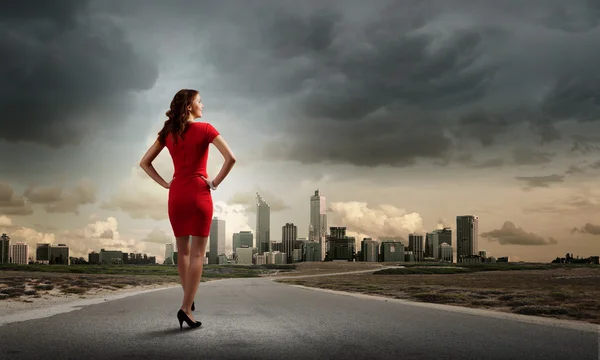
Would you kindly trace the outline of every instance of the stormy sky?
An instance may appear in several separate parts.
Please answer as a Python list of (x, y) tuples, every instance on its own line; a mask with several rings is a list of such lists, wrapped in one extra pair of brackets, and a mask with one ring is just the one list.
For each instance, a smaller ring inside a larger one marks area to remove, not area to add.
[[(151, 253), (162, 261), (165, 243), (173, 240), (166, 213), (167, 192), (148, 178), (136, 165), (160, 129), (171, 98), (181, 88), (198, 88), (205, 104), (204, 118), (218, 129), (239, 158), (235, 169), (214, 195), (216, 213), (227, 220), (227, 234), (254, 228), (253, 194), (258, 190), (272, 206), (272, 239), (280, 240), (280, 229), (287, 221), (297, 224), (300, 236), (307, 236), (310, 195), (318, 188), (328, 199), (330, 226), (345, 226), (357, 237), (405, 237), (410, 232), (425, 232), (446, 224), (454, 228), (456, 215), (472, 214), (480, 216), (480, 247), (493, 256), (510, 256), (516, 260), (547, 261), (570, 252), (584, 257), (600, 254), (600, 195), (595, 180), (600, 173), (600, 79), (596, 71), (600, 58), (600, 2), (589, 0), (476, 1), (472, 0), (390, 1), (298, 1), (108, 0), (64, 0), (54, 1), (13, 2), (0, 13), (0, 112), (0, 227), (16, 241), (67, 243), (76, 257), (104, 247)], [(156, 166), (166, 179), (173, 173), (167, 152), (162, 153)], [(212, 177), (217, 173), (222, 159), (214, 147), (209, 160)]]

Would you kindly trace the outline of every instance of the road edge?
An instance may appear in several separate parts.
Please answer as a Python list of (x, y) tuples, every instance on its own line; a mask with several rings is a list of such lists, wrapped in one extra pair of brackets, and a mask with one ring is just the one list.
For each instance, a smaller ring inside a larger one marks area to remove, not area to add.
[(277, 283), (307, 290), (325, 292), (333, 294), (387, 302), (393, 302), (413, 306), (424, 307), (439, 310), (451, 311), (473, 315), (489, 317), (506, 320), (512, 320), (539, 325), (566, 328), (576, 330), (596, 333), (600, 335), (600, 325), (579, 322), (571, 320), (556, 319), (530, 315), (522, 315), (485, 309), (465, 307), (453, 305), (420, 302), (404, 299), (397, 299), (381, 296), (356, 293), (351, 292), (327, 289), (291, 284), (281, 283)]
[(166, 290), (181, 287), (181, 285), (171, 285), (173, 286), (168, 286), (151, 289), (120, 293), (85, 299), (81, 299), (67, 302), (54, 306), (23, 311), (13, 314), (0, 317), (0, 327), (8, 324), (43, 318), (79, 310), (86, 306), (93, 305), (125, 298), (151, 292)]

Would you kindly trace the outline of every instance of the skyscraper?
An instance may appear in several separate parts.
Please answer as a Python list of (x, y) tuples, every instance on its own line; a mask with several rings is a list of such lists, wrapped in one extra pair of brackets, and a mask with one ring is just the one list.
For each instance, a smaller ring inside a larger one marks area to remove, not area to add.
[(9, 261), (10, 238), (7, 234), (3, 233), (0, 237), (0, 263), (8, 263)]
[(256, 245), (258, 249), (258, 254), (262, 255), (266, 252), (271, 252), (270, 229), (270, 207), (268, 203), (256, 192), (257, 205), (256, 218)]
[(432, 257), (437, 260), (441, 259), (440, 246), (445, 243), (451, 246), (452, 240), (452, 230), (448, 227), (441, 229), (437, 229), (433, 231), (426, 234), (426, 250), (425, 248), (426, 257)]
[(174, 258), (173, 260), (174, 250), (174, 245), (171, 243), (167, 243), (165, 246), (165, 261), (168, 261), (168, 264), (174, 264)]
[(220, 254), (225, 254), (225, 233), (226, 227), (225, 220), (218, 219), (216, 216), (212, 220), (211, 224), (209, 242), (209, 264), (218, 264), (218, 259)]
[(297, 239), (297, 226), (292, 223), (286, 223), (282, 228), (282, 239), (283, 251), (286, 255), (287, 259), (287, 263), (292, 263), (294, 245)]
[(28, 257), (29, 259), (29, 253), (27, 244), (23, 242), (18, 242), (11, 246), (11, 262), (15, 264), (27, 265), (29, 262)]
[(51, 245), (50, 252), (50, 258), (49, 263), (54, 264), (69, 265), (69, 247), (65, 244), (59, 244), (57, 245)]
[(235, 255), (237, 247), (238, 248), (253, 248), (253, 236), (252, 232), (248, 231), (241, 231), (238, 233), (234, 233), (233, 236), (233, 252)]
[(327, 215), (326, 198), (320, 194), (318, 188), (310, 199), (310, 213), (309, 234), (308, 241), (315, 241), (320, 243), (322, 258), (323, 261), (326, 251), (326, 240), (325, 238), (327, 234)]
[(50, 243), (37, 243), (36, 246), (36, 261), (38, 262), (45, 263), (49, 263), (50, 259), (51, 245)]
[(310, 199), (310, 213), (309, 236), (309, 241), (320, 241), (320, 239), (326, 235), (327, 227), (326, 200), (326, 198), (320, 194), (318, 188)]
[(409, 246), (408, 250), (413, 252), (414, 258), (417, 262), (423, 261), (423, 254), (424, 256), (423, 247), (423, 235), (417, 234), (409, 234)]
[(462, 257), (478, 254), (478, 216), (470, 215), (465, 215), (463, 216), (457, 216), (456, 221), (456, 240), (457, 258), (457, 262), (462, 262)]

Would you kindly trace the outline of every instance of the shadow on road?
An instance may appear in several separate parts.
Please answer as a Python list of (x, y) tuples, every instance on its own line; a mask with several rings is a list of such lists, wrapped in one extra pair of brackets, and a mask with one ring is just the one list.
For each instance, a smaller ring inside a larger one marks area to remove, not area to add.
[(145, 337), (152, 338), (156, 338), (168, 336), (171, 336), (179, 334), (183, 334), (189, 331), (197, 331), (202, 329), (202, 327), (198, 328), (192, 328), (186, 327), (185, 323), (184, 326), (183, 330), (178, 329), (176, 324), (172, 327), (162, 329), (150, 331), (145, 333)]

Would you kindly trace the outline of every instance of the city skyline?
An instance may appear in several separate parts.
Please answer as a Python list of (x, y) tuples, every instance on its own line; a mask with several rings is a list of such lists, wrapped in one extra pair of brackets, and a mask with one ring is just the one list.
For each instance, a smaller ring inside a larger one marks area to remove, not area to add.
[[(128, 252), (164, 255), (164, 244), (174, 241), (167, 217), (167, 193), (137, 166), (165, 120), (164, 114), (175, 92), (182, 88), (199, 89), (205, 106), (203, 120), (215, 125), (237, 156), (236, 167), (213, 194), (216, 216), (225, 220), (228, 248), (234, 231), (256, 230), (256, 191), (270, 204), (271, 238), (289, 221), (298, 226), (298, 236), (308, 237), (310, 205), (308, 198), (317, 188), (327, 197), (327, 224), (348, 227), (348, 234), (360, 239), (401, 236), (454, 224), (456, 215), (475, 214), (480, 217), (479, 247), (491, 254), (527, 261), (545, 261), (568, 252), (587, 256), (600, 253), (600, 192), (596, 184), (600, 169), (600, 105), (597, 100), (600, 83), (594, 75), (600, 58), (597, 12), (581, 2), (545, 1), (462, 2), (455, 0), (405, 3), (390, 1), (327, 3), (312, 1), (280, 4), (259, 0), (229, 6), (215, 2), (183, 0), (170, 5), (157, 0), (64, 2), (59, 14), (40, 4), (36, 13), (7, 5), (0, 23), (14, 32), (3, 37), (6, 53), (0, 70), (8, 80), (0, 85), (7, 95), (0, 100), (3, 116), (0, 122), (0, 232), (8, 233), (15, 242), (69, 244), (73, 254), (86, 254), (90, 249), (121, 248)], [(173, 174), (169, 154), (163, 150), (154, 166), (168, 181)], [(222, 159), (214, 147), (210, 149), (208, 174), (217, 175)], [(160, 22), (156, 18), (180, 19), (175, 23)]]

